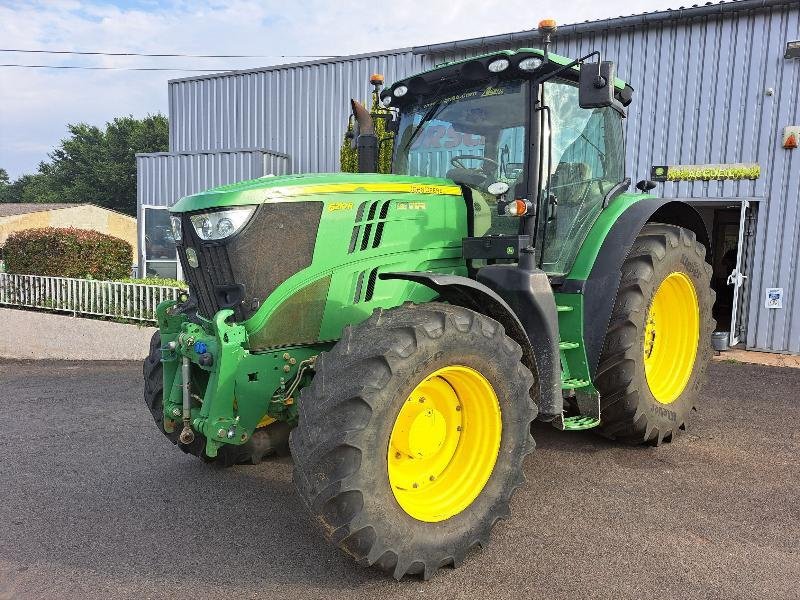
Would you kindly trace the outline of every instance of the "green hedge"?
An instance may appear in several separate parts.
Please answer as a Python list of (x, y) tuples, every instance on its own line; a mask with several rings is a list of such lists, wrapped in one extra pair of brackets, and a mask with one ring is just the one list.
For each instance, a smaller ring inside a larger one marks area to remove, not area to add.
[(6, 268), (8, 273), (111, 280), (129, 277), (133, 258), (133, 252), (130, 244), (121, 239), (94, 231), (74, 228), (42, 228), (18, 232), (9, 236), (3, 249)]
[(148, 277), (144, 278), (125, 278), (117, 280), (118, 282), (123, 283), (146, 285), (162, 286), (188, 289), (188, 285), (186, 282), (174, 279), (157, 277)]

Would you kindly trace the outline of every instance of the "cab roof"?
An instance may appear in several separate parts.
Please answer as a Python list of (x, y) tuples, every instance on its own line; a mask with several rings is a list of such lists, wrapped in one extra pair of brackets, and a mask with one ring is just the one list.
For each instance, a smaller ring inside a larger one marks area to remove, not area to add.
[[(473, 81), (478, 84), (496, 77), (502, 78), (528, 76), (532, 73), (542, 74), (570, 64), (574, 59), (551, 53), (541, 67), (532, 72), (521, 72), (517, 67), (524, 59), (532, 57), (544, 58), (544, 50), (536, 48), (520, 48), (516, 50), (500, 50), (456, 61), (447, 62), (430, 69), (397, 81), (382, 92), (381, 97), (392, 94), (396, 88), (402, 85), (406, 86), (413, 95), (424, 95), (433, 82), (448, 80), (466, 82)], [(629, 103), (634, 89), (622, 79), (615, 78), (614, 84), (618, 98), (626, 107)], [(501, 73), (490, 73), (487, 66), (499, 58), (509, 59), (510, 66)], [(571, 69), (577, 78), (579, 66), (575, 65)]]

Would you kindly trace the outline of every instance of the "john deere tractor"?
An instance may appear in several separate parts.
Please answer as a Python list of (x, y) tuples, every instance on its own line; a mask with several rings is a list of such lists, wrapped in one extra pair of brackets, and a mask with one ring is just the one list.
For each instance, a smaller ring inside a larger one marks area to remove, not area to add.
[(523, 483), (523, 461), (535, 449), (530, 426), (537, 419), (565, 431), (591, 429), (620, 442), (658, 444), (679, 434), (696, 402), (710, 353), (712, 295), (704, 223), (689, 204), (648, 195), (655, 183), (640, 181), (633, 192), (625, 172), (624, 120), (633, 91), (596, 52), (572, 61), (547, 51), (552, 24), (543, 24), (544, 48), (501, 51), (444, 65), (394, 83), (381, 91), (386, 130), (395, 133), (391, 175), (375, 173), (379, 147), (372, 115), (354, 103), (359, 172), (268, 177), (222, 187), (183, 198), (170, 210), (174, 235), (190, 294), (157, 307), (158, 327), (144, 368), (145, 400), (159, 428), (184, 452), (221, 466), (258, 462), (267, 455), (291, 451), (298, 494), (327, 539), (364, 565), (373, 565), (399, 578), (411, 573), (428, 579), (439, 567), (459, 564), (471, 548), (487, 544), (493, 524), (509, 515), (509, 498)]

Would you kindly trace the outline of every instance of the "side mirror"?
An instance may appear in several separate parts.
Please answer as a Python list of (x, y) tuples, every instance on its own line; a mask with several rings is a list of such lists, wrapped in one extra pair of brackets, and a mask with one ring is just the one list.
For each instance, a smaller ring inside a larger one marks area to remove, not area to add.
[(579, 106), (586, 109), (612, 106), (614, 99), (615, 65), (610, 61), (604, 61), (597, 63), (582, 63), (580, 68), (579, 85)]
[(641, 180), (636, 184), (636, 188), (640, 190), (641, 192), (646, 193), (655, 188), (657, 184), (653, 181), (649, 180)]

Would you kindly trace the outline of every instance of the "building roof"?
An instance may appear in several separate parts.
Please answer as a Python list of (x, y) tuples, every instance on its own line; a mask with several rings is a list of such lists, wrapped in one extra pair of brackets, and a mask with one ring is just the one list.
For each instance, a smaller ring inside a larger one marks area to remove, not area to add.
[(88, 203), (0, 203), (0, 217), (6, 217), (46, 211), (56, 210), (86, 205)]
[(207, 79), (212, 79), (256, 73), (298, 68), (343, 62), (360, 59), (378, 57), (389, 56), (408, 53), (412, 51), (413, 47), (407, 47), (380, 51), (349, 55), (339, 55), (330, 57), (290, 63), (281, 63), (260, 67), (245, 69), (224, 71), (199, 75), (169, 79), (168, 84)]
[[(540, 39), (536, 28), (509, 33), (405, 48), (400, 48), (359, 54), (338, 56), (292, 63), (278, 64), (242, 70), (232, 70), (180, 78), (170, 79), (169, 84), (195, 80), (210, 79), (262, 72), (311, 66), (367, 58), (408, 53), (434, 55), (461, 50), (488, 47), (505, 46), (509, 47), (522, 45)], [(666, 21), (688, 20), (693, 18), (728, 15), (748, 10), (764, 10), (776, 7), (798, 5), (798, 0), (722, 0), (716, 3), (708, 2), (701, 5), (695, 4), (689, 7), (680, 6), (674, 9), (642, 13), (558, 26), (558, 35), (564, 37), (577, 34), (618, 28), (643, 26)]]
[[(681, 6), (677, 8), (629, 15), (564, 25), (559, 25), (557, 36), (562, 37), (613, 29), (642, 27), (670, 21), (686, 21), (694, 18), (727, 16), (744, 11), (766, 10), (783, 6), (798, 6), (798, 0), (723, 0), (718, 2), (707, 2), (701, 5), (695, 4), (690, 7)], [(422, 54), (433, 55), (458, 51), (501, 46), (513, 47), (539, 40), (540, 36), (535, 28), (509, 33), (413, 47), (413, 54)]]

